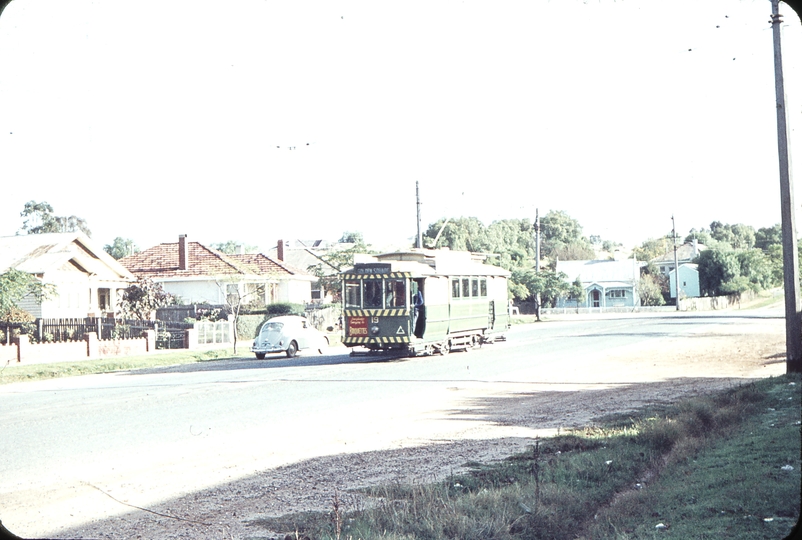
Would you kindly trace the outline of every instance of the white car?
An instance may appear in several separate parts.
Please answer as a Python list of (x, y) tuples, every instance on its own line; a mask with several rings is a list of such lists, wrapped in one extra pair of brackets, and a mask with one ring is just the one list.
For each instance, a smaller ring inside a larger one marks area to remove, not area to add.
[(326, 336), (311, 325), (305, 317), (293, 315), (273, 317), (264, 323), (250, 350), (255, 353), (256, 358), (261, 360), (269, 353), (285, 352), (288, 357), (294, 357), (299, 350), (307, 349), (318, 350), (322, 355), (323, 349), (329, 347), (329, 342)]

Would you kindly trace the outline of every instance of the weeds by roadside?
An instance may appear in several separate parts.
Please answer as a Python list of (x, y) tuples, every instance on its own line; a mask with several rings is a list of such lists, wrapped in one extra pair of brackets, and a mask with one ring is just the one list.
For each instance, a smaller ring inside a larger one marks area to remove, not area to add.
[(784, 538), (799, 519), (800, 489), (800, 376), (784, 376), (750, 383), (719, 394), (681, 402), (673, 406), (646, 410), (636, 416), (608, 418), (598, 424), (549, 439), (537, 439), (529, 451), (490, 465), (471, 464), (469, 472), (425, 485), (389, 485), (363, 491), (374, 503), (370, 508), (349, 508), (342, 493), (337, 495), (331, 515), (311, 513), (254, 520), (251, 526), (274, 531), (300, 531), (312, 538), (383, 539), (544, 539), (607, 538), (620, 540), (642, 538)]
[(153, 355), (111, 358), (70, 362), (57, 362), (45, 364), (15, 365), (9, 366), (5, 369), (0, 370), (0, 384), (4, 384), (82, 375), (104, 373), (127, 370), (202, 362), (234, 357), (232, 349), (216, 349), (218, 350), (167, 352)]

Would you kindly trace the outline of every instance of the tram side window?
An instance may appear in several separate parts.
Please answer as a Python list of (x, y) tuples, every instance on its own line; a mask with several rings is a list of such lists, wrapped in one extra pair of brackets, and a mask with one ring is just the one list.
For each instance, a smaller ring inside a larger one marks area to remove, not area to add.
[(462, 298), (466, 298), (470, 297), (470, 279), (468, 278), (462, 278)]
[(479, 280), (476, 278), (472, 278), (471, 281), (471, 293), (473, 297), (478, 297), (480, 296), (479, 291)]
[(480, 281), (480, 296), (483, 297), (487, 297), (487, 281), (484, 277)]
[(459, 298), (460, 296), (460, 281), (458, 278), (454, 278), (453, 280), (452, 278), (452, 289), (451, 294), (452, 298)]
[(345, 283), (345, 307), (350, 308), (361, 308), (360, 289), (360, 284), (359, 280), (347, 280)]
[(363, 281), (363, 308), (382, 308), (382, 281), (379, 279), (367, 279)]
[(405, 280), (401, 279), (386, 279), (385, 294), (385, 308), (405, 307), (406, 293)]

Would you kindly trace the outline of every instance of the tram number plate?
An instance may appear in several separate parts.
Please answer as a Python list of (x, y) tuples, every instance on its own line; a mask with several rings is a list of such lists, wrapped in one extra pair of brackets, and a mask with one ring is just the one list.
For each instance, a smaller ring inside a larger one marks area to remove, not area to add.
[(368, 336), (368, 322), (367, 317), (349, 317), (348, 324), (348, 336)]
[(373, 324), (378, 324), (379, 322), (379, 317), (371, 317), (371, 321), (369, 321)]

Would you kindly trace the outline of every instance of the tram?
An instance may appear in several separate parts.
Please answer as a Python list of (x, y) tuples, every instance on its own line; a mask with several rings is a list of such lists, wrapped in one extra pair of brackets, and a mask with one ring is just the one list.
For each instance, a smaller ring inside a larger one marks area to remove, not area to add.
[(351, 355), (360, 354), (356, 347), (367, 349), (367, 353), (389, 352), (404, 356), (446, 354), (453, 350), (467, 350), (485, 343), (504, 339), (511, 323), (508, 308), (508, 271), (486, 263), (486, 256), (462, 251), (415, 249), (410, 251), (388, 253), (374, 256), (356, 255), (353, 267), (342, 272), (343, 322), (343, 344), (352, 348)]

